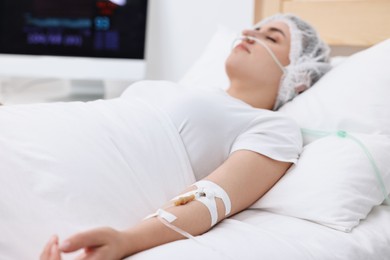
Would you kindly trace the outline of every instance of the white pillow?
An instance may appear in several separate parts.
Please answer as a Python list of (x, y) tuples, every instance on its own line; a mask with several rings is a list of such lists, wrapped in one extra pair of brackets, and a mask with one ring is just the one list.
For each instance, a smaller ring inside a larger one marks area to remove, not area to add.
[[(310, 89), (283, 106), (280, 110), (296, 120), (299, 125), (303, 128), (326, 131), (330, 131), (341, 130), (371, 134), (383, 134), (390, 135), (390, 104), (389, 100), (390, 94), (390, 38), (370, 48), (353, 55), (335, 67), (323, 77)], [(304, 139), (305, 145), (313, 140), (305, 137)]]
[[(365, 219), (373, 207), (382, 203), (384, 195), (374, 169), (363, 149), (351, 138), (342, 138), (334, 134), (315, 141), (305, 146), (298, 163), (292, 166), (286, 174), (274, 187), (251, 207), (258, 209), (265, 209), (269, 211), (312, 221), (342, 231), (349, 232), (358, 225), (360, 220)], [(381, 174), (386, 190), (390, 191), (390, 168), (388, 163), (390, 156), (390, 138), (383, 135), (352, 134), (369, 150)]]
[(213, 87), (225, 89), (229, 86), (229, 80), (225, 72), (225, 61), (230, 53), (234, 41), (238, 36), (239, 34), (223, 26), (219, 26), (216, 32), (199, 58), (185, 74), (179, 82), (182, 85), (188, 87)]

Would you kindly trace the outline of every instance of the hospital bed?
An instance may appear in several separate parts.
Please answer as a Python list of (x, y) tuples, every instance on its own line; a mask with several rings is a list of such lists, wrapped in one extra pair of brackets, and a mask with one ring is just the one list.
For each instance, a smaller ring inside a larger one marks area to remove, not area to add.
[[(390, 191), (390, 165), (387, 161), (390, 155), (389, 137), (390, 133), (390, 106), (388, 100), (390, 93), (390, 28), (390, 1), (361, 1), (347, 0), (343, 1), (283, 0), (256, 0), (254, 22), (276, 13), (294, 13), (313, 24), (326, 42), (332, 46), (332, 70), (310, 90), (283, 107), (281, 111), (295, 119), (302, 128), (305, 146), (299, 165), (290, 171), (259, 201), (250, 208), (220, 223), (210, 232), (200, 237), (204, 245), (199, 245), (190, 240), (180, 241), (144, 252), (129, 259), (246, 259), (362, 259), (390, 259), (390, 206), (383, 201)], [(222, 88), (228, 85), (223, 69), (223, 63), (230, 50), (232, 41), (238, 34), (221, 25), (199, 59), (181, 80), (182, 84), (192, 88), (202, 86)], [(364, 152), (365, 147), (369, 150), (381, 172), (381, 179), (377, 178), (370, 160)], [(372, 138), (382, 138), (383, 150), (379, 151)], [(371, 193), (374, 188), (378, 195)]]
[[(339, 46), (357, 46), (365, 48), (355, 54), (332, 58), (333, 69), (310, 89), (279, 110), (295, 119), (301, 127), (305, 146), (299, 162), (261, 199), (248, 209), (223, 221), (195, 241), (186, 239), (157, 247), (126, 258), (130, 260), (163, 259), (291, 259), (341, 260), (390, 259), (390, 208), (388, 204), (390, 187), (390, 105), (388, 99), (390, 92), (390, 39), (390, 2), (374, 0), (364, 1), (264, 0), (255, 2), (255, 21), (277, 12), (293, 12), (314, 24), (328, 43)], [(173, 172), (185, 172), (188, 165), (166, 164), (170, 160), (181, 160), (176, 157), (183, 147), (172, 147), (172, 151), (156, 151), (152, 156), (164, 158), (164, 169), (154, 169), (147, 160), (129, 163), (133, 155), (123, 144), (158, 147), (174, 139), (167, 130), (163, 139), (160, 133), (153, 133), (151, 139), (143, 140), (142, 130), (153, 129), (154, 125), (144, 125), (137, 117), (127, 125), (123, 110), (159, 121), (150, 111), (138, 111), (136, 105), (113, 100), (108, 110), (102, 100), (89, 105), (76, 102), (68, 112), (63, 112), (63, 104), (49, 105), (21, 106), (16, 109), (0, 108), (0, 125), (2, 129), (0, 161), (0, 259), (37, 259), (41, 249), (51, 234), (58, 233), (62, 239), (77, 231), (101, 225), (123, 228), (132, 224), (128, 220), (130, 214), (135, 219), (145, 217), (145, 211), (154, 209), (167, 198), (177, 193), (176, 187), (193, 182), (192, 177), (175, 178)], [(226, 86), (227, 79), (223, 71), (223, 63), (237, 34), (225, 27), (220, 27), (201, 56), (178, 83), (189, 88), (204, 86), (217, 88)], [(139, 187), (144, 194), (139, 194), (133, 184), (144, 179), (128, 180), (128, 170), (140, 171), (146, 170), (172, 172), (172, 178), (157, 180), (165, 183), (169, 190), (152, 190), (157, 186)], [(125, 136), (130, 124), (139, 133), (133, 140)], [(144, 199), (129, 206), (128, 197), (143, 196), (151, 200)], [(109, 116), (110, 124), (96, 124)], [(34, 189), (25, 191), (24, 187), (33, 183)], [(39, 123), (53, 121), (50, 127)], [(59, 141), (53, 132), (65, 137)], [(108, 133), (107, 138), (101, 138), (100, 132)], [(61, 206), (65, 194), (71, 194)], [(3, 173), (5, 171), (14, 172), (12, 176)], [(29, 128), (28, 134), (23, 129), (27, 124)], [(67, 174), (67, 178), (62, 178), (60, 174)], [(164, 129), (169, 127), (161, 123)], [(52, 173), (60, 173), (53, 177)], [(149, 201), (157, 201), (157, 205)]]

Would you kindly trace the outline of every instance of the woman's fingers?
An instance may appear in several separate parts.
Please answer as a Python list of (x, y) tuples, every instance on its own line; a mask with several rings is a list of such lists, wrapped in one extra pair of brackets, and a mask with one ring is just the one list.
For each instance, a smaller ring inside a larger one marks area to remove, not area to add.
[(83, 260), (87, 259), (87, 254), (84, 252), (82, 252), (82, 253), (78, 255), (75, 259), (76, 260)]
[(54, 243), (51, 248), (51, 253), (50, 260), (61, 260), (61, 257), (60, 252), (58, 247), (58, 243)]
[(40, 256), (40, 259), (43, 260), (48, 259), (46, 258), (50, 257), (52, 244), (53, 237), (51, 237), (49, 241), (46, 244)]
[(73, 252), (80, 249), (85, 248), (97, 247), (103, 245), (107, 240), (110, 236), (111, 229), (107, 228), (99, 228), (101, 229), (96, 229), (80, 233), (74, 235), (62, 242), (59, 248), (61, 251), (66, 252)]
[(58, 248), (58, 237), (55, 235), (53, 235), (47, 243), (44, 248), (40, 256), (40, 260), (55, 260), (60, 259), (60, 254)]

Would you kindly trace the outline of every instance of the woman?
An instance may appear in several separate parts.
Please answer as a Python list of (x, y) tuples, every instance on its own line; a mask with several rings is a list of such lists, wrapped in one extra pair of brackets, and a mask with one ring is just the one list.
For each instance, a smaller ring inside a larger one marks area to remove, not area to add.
[(177, 127), (187, 151), (196, 179), (201, 181), (188, 188), (185, 194), (173, 199), (177, 206), (170, 202), (155, 214), (128, 230), (118, 231), (111, 228), (99, 228), (76, 234), (60, 243), (54, 235), (47, 244), (41, 255), (42, 260), (61, 259), (60, 254), (84, 249), (79, 259), (120, 259), (153, 247), (184, 238), (188, 233), (195, 236), (208, 231), (218, 222), (247, 208), (266, 193), (285, 173), (292, 163), (295, 163), (301, 150), (301, 138), (299, 129), (292, 121), (273, 111), (309, 87), (323, 75), (329, 68), (328, 60), (329, 48), (321, 41), (312, 27), (294, 15), (276, 15), (262, 21), (253, 29), (243, 31), (239, 44), (234, 47), (226, 62), (226, 71), (231, 82), (227, 92), (203, 93), (196, 91), (178, 91), (176, 87), (165, 83), (164, 91), (159, 87), (153, 89), (154, 96), (159, 95), (157, 99), (145, 92), (143, 85), (129, 88), (123, 96), (135, 96), (150, 102), (166, 112)]

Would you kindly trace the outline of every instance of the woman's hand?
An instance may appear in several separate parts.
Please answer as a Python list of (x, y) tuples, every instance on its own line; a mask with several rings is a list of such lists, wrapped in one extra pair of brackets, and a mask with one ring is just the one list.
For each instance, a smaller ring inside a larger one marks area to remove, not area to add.
[(67, 239), (58, 246), (58, 238), (54, 237), (49, 241), (41, 255), (40, 260), (61, 260), (60, 252), (64, 253), (68, 253), (83, 249), (82, 253), (75, 258), (81, 260), (93, 259), (96, 260), (104, 260), (111, 259), (113, 260), (125, 258), (126, 247), (127, 247), (124, 233), (115, 230), (111, 228), (99, 228), (76, 234)]
[(53, 236), (48, 242), (45, 247), (42, 253), (41, 252), (40, 260), (61, 260), (60, 252), (58, 246), (58, 238), (57, 236)]
[(77, 259), (92, 259), (98, 260), (117, 259), (121, 259), (126, 256), (124, 253), (126, 245), (123, 233), (122, 233), (111, 228), (99, 228), (77, 234), (72, 236), (66, 240), (61, 244), (59, 248), (62, 252), (67, 253), (76, 251), (80, 249), (84, 249), (84, 251)]

